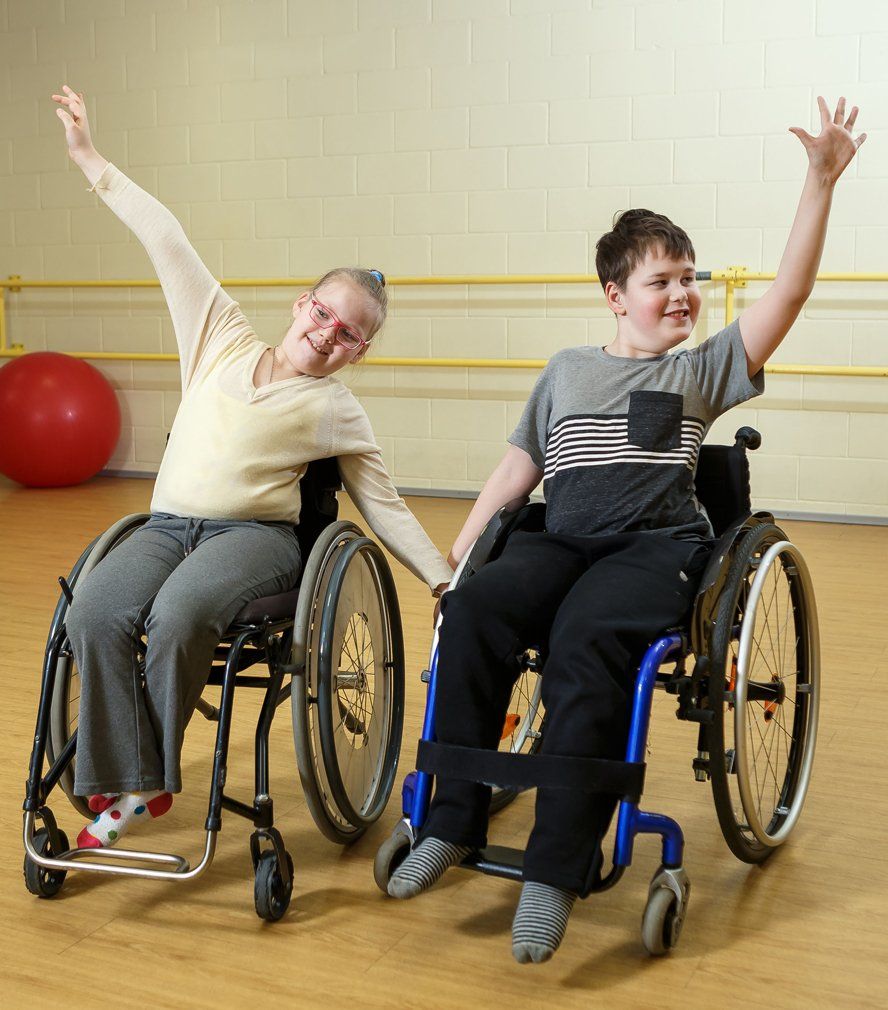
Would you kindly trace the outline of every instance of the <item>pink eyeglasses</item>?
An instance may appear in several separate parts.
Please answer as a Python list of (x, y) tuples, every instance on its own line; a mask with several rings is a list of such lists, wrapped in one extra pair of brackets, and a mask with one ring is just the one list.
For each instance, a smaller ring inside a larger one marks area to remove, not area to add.
[(321, 328), (326, 329), (334, 326), (334, 339), (343, 346), (351, 350), (355, 350), (364, 346), (368, 343), (350, 328), (339, 320), (337, 316), (325, 305), (311, 295), (309, 313), (311, 319)]

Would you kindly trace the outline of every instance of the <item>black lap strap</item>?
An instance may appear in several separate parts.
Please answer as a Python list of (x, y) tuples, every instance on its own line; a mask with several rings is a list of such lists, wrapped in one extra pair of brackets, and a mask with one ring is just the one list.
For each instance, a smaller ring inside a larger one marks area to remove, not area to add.
[(549, 788), (578, 790), (587, 792), (616, 794), (632, 802), (639, 802), (642, 792), (646, 764), (600, 759), (550, 755), (527, 755), (419, 741), (416, 767), (419, 771), (443, 777), (515, 788)]

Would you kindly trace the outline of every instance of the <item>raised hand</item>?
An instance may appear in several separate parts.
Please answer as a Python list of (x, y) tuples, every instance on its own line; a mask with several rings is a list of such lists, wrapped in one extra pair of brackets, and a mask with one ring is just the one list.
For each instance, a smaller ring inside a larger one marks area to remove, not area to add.
[(834, 115), (830, 112), (824, 97), (818, 96), (818, 104), (821, 116), (821, 132), (816, 138), (800, 127), (791, 127), (790, 132), (797, 136), (807, 151), (810, 168), (828, 182), (834, 185), (867, 137), (866, 133), (862, 133), (856, 139), (851, 135), (859, 110), (854, 105), (845, 120), (846, 101), (844, 97), (839, 98)]
[(93, 151), (93, 147), (83, 94), (75, 92), (65, 84), (62, 88), (63, 94), (53, 94), (52, 99), (60, 106), (57, 110), (57, 114), (64, 125), (69, 157), (75, 161)]

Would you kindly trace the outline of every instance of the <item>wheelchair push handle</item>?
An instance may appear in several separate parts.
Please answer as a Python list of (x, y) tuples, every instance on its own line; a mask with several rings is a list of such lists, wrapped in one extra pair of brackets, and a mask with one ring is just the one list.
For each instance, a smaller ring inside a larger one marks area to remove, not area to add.
[(755, 450), (759, 448), (762, 441), (761, 434), (755, 429), (749, 426), (743, 426), (735, 433), (735, 447), (745, 450)]

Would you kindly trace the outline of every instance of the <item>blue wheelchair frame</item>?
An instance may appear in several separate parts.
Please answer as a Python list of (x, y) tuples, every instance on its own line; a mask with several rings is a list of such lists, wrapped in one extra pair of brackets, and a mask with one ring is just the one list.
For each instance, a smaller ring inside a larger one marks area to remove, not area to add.
[[(662, 838), (662, 865), (668, 869), (679, 869), (682, 863), (684, 843), (682, 830), (676, 821), (664, 815), (642, 811), (637, 803), (623, 798), (619, 803), (613, 863), (616, 873), (609, 874), (595, 891), (611, 886), (631, 863), (634, 839), (639, 834), (659, 834)], [(659, 667), (672, 658), (682, 659), (686, 653), (686, 641), (680, 633), (662, 636), (649, 647), (640, 665), (635, 684), (629, 734), (625, 757), (626, 763), (644, 763), (650, 722), (653, 692), (657, 683), (662, 681), (659, 675)], [(403, 813), (416, 837), (422, 828), (428, 813), (434, 776), (424, 771), (412, 771), (405, 779), (402, 791)], [(436, 643), (428, 675), (428, 692), (420, 741), (435, 742), (435, 708), (437, 681), (438, 647)], [(520, 869), (511, 862), (496, 862), (470, 857), (465, 865), (475, 865), (489, 874), (520, 879)]]

